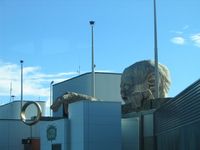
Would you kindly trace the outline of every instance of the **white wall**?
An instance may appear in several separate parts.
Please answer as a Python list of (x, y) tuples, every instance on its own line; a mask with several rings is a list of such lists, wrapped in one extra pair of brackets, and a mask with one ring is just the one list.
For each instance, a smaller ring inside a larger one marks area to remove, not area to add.
[[(19, 120), (4, 120), (0, 119), (0, 150), (22, 150), (23, 148), (22, 139), (26, 139), (29, 137), (30, 137), (31, 130), (29, 126), (25, 125), (24, 123)], [(32, 127), (32, 137), (39, 137), (39, 131), (38, 124)]]
[[(20, 101), (13, 101), (13, 102), (0, 106), (0, 150), (22, 150), (24, 145), (22, 143), (22, 139), (26, 139), (31, 137), (31, 130), (30, 126), (25, 125), (20, 119), (20, 108), (21, 104)], [(39, 127), (41, 122), (40, 122), (35, 125), (32, 126), (32, 137), (35, 138), (39, 138), (40, 134), (39, 135), (40, 132)], [(41, 101), (37, 103), (39, 103), (42, 109), (42, 115), (46, 114), (45, 113), (45, 102)], [(26, 116), (29, 117), (32, 115), (32, 111), (34, 111), (29, 107), (27, 107)], [(27, 102), (25, 101), (23, 101), (23, 104)]]
[[(20, 119), (21, 106), (21, 102), (19, 101), (13, 101), (13, 102), (3, 105), (0, 106), (0, 119)], [(43, 101), (38, 101), (37, 104), (38, 102), (41, 107), (42, 111), (42, 116), (45, 116), (45, 102)], [(31, 108), (29, 107), (28, 106), (26, 111), (27, 117), (30, 116), (31, 116), (32, 112)], [(27, 102), (28, 101), (23, 101), (23, 104)]]
[(101, 102), (82, 101), (74, 103), (73, 103), (69, 105), (69, 113), (71, 137), (71, 150), (121, 150), (121, 103), (117, 102)]
[(70, 79), (53, 85), (53, 101), (57, 99), (56, 98), (60, 96), (69, 91), (70, 92), (75, 92), (84, 94), (91, 95), (91, 88), (90, 75), (92, 74), (87, 74), (89, 73), (85, 74), (84, 74)]
[[(41, 122), (40, 129), (40, 133), (41, 141), (40, 139), (41, 145), (41, 150), (51, 150), (51, 145), (54, 144), (61, 144), (62, 148), (62, 150), (69, 150), (69, 141), (70, 143), (69, 136), (69, 132), (70, 134), (69, 127), (69, 120), (67, 119), (58, 119), (60, 120), (49, 121), (45, 121)], [(57, 134), (56, 139), (52, 141), (48, 141), (47, 136), (47, 130), (50, 125), (51, 125), (55, 126), (57, 130)]]
[[(61, 96), (65, 93), (69, 91), (70, 92), (75, 92), (84, 94), (89, 95), (91, 95), (91, 89), (90, 74), (86, 74), (79, 76), (59, 83), (53, 85), (53, 100), (54, 102), (57, 98), (57, 97)], [(62, 117), (63, 115), (63, 107), (61, 106), (58, 110), (57, 112), (53, 112), (53, 116), (58, 117)]]
[(122, 102), (122, 99), (120, 93), (120, 86), (121, 78), (121, 74), (109, 73), (96, 73), (96, 89), (95, 87), (96, 93), (96, 97), (101, 100), (105, 101), (109, 101)]
[[(109, 101), (122, 102), (122, 99), (120, 94), (120, 90), (121, 74), (111, 73), (95, 73), (95, 85), (96, 97), (101, 100), (105, 101)], [(57, 97), (61, 96), (68, 91), (72, 92), (83, 93), (81, 94), (91, 95), (92, 92), (91, 87), (91, 73), (86, 73), (71, 79), (58, 83), (53, 85), (53, 101), (55, 101)], [(61, 106), (58, 111), (53, 113), (54, 116), (58, 117), (62, 117), (63, 115), (63, 110), (62, 106)]]
[[(62, 144), (62, 150), (108, 150), (112, 149), (117, 150), (121, 150), (121, 102), (109, 102), (97, 101), (93, 102), (89, 101), (78, 101), (80, 102), (73, 103), (69, 105), (69, 119), (62, 119), (50, 121), (41, 121), (36, 124), (32, 126), (32, 138), (40, 138), (41, 150), (50, 150), (52, 144)], [(26, 139), (31, 137), (31, 128), (18, 119), (0, 119), (0, 150), (22, 150), (24, 145), (22, 143), (22, 139)], [(55, 126), (57, 130), (57, 136), (55, 140), (51, 141), (47, 141), (47, 128), (51, 125)]]
[[(41, 150), (49, 150), (52, 144), (62, 144), (62, 150), (121, 150), (121, 103), (117, 102), (104, 102), (78, 101), (80, 102), (73, 103), (69, 105), (69, 119), (62, 119), (51, 121), (44, 121), (40, 123)], [(51, 125), (55, 126), (57, 130), (57, 136), (55, 140), (51, 142), (47, 140), (47, 132), (46, 134), (47, 128)]]

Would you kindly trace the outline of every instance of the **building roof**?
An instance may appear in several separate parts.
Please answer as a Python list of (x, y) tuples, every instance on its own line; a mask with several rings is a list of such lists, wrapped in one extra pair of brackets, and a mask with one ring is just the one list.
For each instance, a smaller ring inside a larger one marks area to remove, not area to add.
[[(55, 85), (60, 84), (64, 82), (65, 82), (79, 78), (83, 76), (85, 76), (92, 73), (93, 72), (86, 72), (88, 73), (84, 73), (82, 74), (71, 78), (60, 82), (58, 83), (52, 84)], [(122, 75), (122, 73), (118, 73), (106, 72), (95, 72), (95, 74), (102, 74), (115, 75)]]

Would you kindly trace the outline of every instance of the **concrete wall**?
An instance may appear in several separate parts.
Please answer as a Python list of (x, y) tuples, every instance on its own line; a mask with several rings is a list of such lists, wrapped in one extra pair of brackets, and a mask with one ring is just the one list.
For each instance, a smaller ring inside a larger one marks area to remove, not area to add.
[(155, 110), (149, 110), (147, 111), (135, 112), (123, 115), (122, 122), (122, 150), (133, 150), (131, 149), (137, 150), (141, 150), (139, 149), (146, 150), (153, 150), (155, 149), (154, 136), (154, 127), (153, 114)]
[[(41, 150), (51, 150), (51, 145), (54, 144), (61, 144), (62, 148), (62, 150), (69, 150), (69, 141), (70, 143), (69, 136), (69, 132), (70, 134), (69, 127), (69, 120), (65, 119), (61, 119), (52, 121), (41, 121), (35, 125), (32, 126), (32, 137), (31, 134), (31, 128), (23, 123), (21, 120), (16, 120), (0, 119), (0, 150), (23, 150), (24, 145), (22, 143), (22, 139), (26, 139), (31, 137), (40, 139), (40, 146)], [(51, 125), (55, 126), (57, 130), (57, 134), (56, 139), (52, 141), (48, 141), (47, 138), (47, 128)]]
[(153, 122), (153, 114), (151, 113), (149, 114), (145, 114), (143, 117), (143, 132), (144, 142), (143, 140), (144, 146), (144, 150), (154, 150), (154, 136), (152, 135), (154, 135), (153, 131), (154, 129), (153, 125), (154, 127)]
[[(80, 102), (73, 103), (69, 105), (69, 115), (68, 119), (62, 119), (51, 121), (44, 121), (40, 122), (41, 150), (47, 150), (51, 149), (51, 144), (61, 144), (62, 150), (108, 150), (112, 149), (117, 150), (121, 150), (121, 103), (117, 102), (104, 102), (78, 101)], [(57, 134), (56, 139), (52, 141), (48, 141), (47, 136), (47, 128), (52, 124), (57, 130)]]
[(91, 95), (91, 88), (90, 75), (92, 74), (84, 74), (77, 77), (67, 80), (53, 85), (53, 101), (57, 99), (56, 98), (62, 95), (68, 91), (71, 92), (75, 92), (84, 94)]
[(121, 105), (120, 103), (112, 102), (97, 102), (81, 101), (74, 103), (70, 104), (69, 111), (69, 115), (71, 131), (71, 150), (121, 150), (121, 110), (120, 112)]
[[(121, 96), (120, 94), (120, 90), (121, 74), (107, 73), (95, 73), (95, 79), (96, 87), (95, 85), (96, 97), (99, 99), (105, 101), (115, 101), (122, 102)], [(53, 101), (55, 101), (57, 97), (61, 96), (68, 91), (72, 92), (83, 93), (81, 94), (91, 95), (92, 91), (91, 90), (91, 73), (87, 73), (77, 77), (58, 83), (53, 85)], [(60, 117), (64, 116), (63, 115), (63, 107), (61, 106), (58, 111), (53, 113), (53, 116)]]
[(140, 145), (139, 136), (139, 117), (136, 117), (132, 118), (124, 118), (120, 121), (122, 121), (122, 150), (139, 150), (139, 143)]
[[(19, 101), (13, 101), (13, 102), (0, 106), (0, 119), (20, 119), (21, 106), (21, 102)], [(30, 107), (28, 106), (26, 110), (27, 117), (29, 117), (35, 114), (36, 114), (35, 109), (35, 108), (34, 106), (32, 110), (31, 105)], [(39, 105), (40, 104), (42, 111), (42, 116), (45, 116), (45, 102), (43, 101), (38, 101)], [(27, 102), (28, 101), (23, 101), (23, 104)]]
[[(75, 92), (84, 94), (89, 95), (91, 94), (91, 89), (90, 74), (84, 74), (86, 75), (81, 75), (81, 76), (70, 79), (53, 85), (53, 101), (55, 101), (57, 97), (61, 96), (68, 91), (71, 92)], [(58, 117), (62, 117), (63, 115), (63, 107), (61, 106), (58, 110), (57, 112), (53, 112), (53, 116)]]
[[(26, 139), (30, 137), (40, 139), (41, 150), (47, 150), (51, 149), (52, 144), (61, 144), (62, 150), (108, 150), (112, 149), (117, 150), (121, 150), (121, 102), (104, 102), (96, 101), (98, 102), (84, 101), (78, 101), (80, 102), (73, 103), (69, 105), (69, 119), (63, 119), (48, 121), (41, 121), (34, 125), (31, 128), (18, 119), (0, 119), (0, 149), (5, 150), (10, 150), (23, 149), (22, 139)], [(56, 139), (51, 141), (47, 140), (47, 130), (50, 125), (56, 127), (57, 133)]]
[[(25, 139), (31, 136), (31, 128), (20, 121), (22, 120), (6, 120), (0, 119), (0, 150), (22, 150), (24, 145), (22, 143), (22, 139)], [(32, 137), (39, 137), (39, 130), (38, 126), (39, 124), (32, 126)]]
[[(39, 138), (40, 136), (40, 132), (39, 127), (41, 122), (40, 122), (37, 124), (32, 126), (32, 130), (30, 127), (30, 126), (25, 125), (20, 119), (20, 109), (21, 104), (20, 101), (16, 101), (0, 106), (0, 150), (14, 150), (19, 149), (17, 150), (22, 150), (24, 145), (22, 143), (22, 139), (26, 139), (30, 137)], [(32, 115), (36, 114), (36, 112), (34, 106), (32, 110), (31, 106), (32, 107), (31, 105), (27, 107), (26, 113), (26, 117), (30, 118)], [(39, 103), (42, 109), (42, 115), (45, 115), (45, 102), (41, 101), (37, 103)], [(24, 100), (23, 105), (25, 102)], [(31, 134), (32, 132), (32, 136)]]
[[(70, 134), (69, 127), (69, 120), (67, 119), (58, 119), (60, 120), (49, 121), (45, 121), (41, 122), (40, 127), (40, 133), (41, 141), (40, 139), (41, 146), (41, 150), (51, 150), (52, 143), (53, 144), (61, 144), (61, 146), (62, 150), (69, 150), (69, 141), (70, 143), (69, 134)], [(51, 125), (55, 127), (57, 131), (56, 138), (55, 140), (49, 141), (47, 138), (47, 130), (50, 125), (51, 127)]]
[(96, 73), (96, 89), (95, 87), (96, 93), (96, 97), (101, 100), (106, 101), (113, 101), (122, 102), (122, 99), (120, 93), (120, 86), (121, 78), (121, 74), (103, 73)]

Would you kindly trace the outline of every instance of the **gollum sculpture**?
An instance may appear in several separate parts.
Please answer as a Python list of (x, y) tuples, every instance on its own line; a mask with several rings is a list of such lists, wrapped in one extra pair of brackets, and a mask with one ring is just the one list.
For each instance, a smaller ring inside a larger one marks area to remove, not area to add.
[(67, 117), (68, 113), (68, 104), (76, 102), (81, 100), (96, 101), (98, 100), (94, 97), (88, 95), (72, 92), (66, 92), (66, 93), (56, 99), (54, 103), (49, 107), (55, 112), (58, 110), (61, 105), (63, 105), (64, 109), (64, 115), (66, 115)]
[[(121, 90), (121, 96), (125, 103), (126, 104), (131, 104), (132, 109), (137, 110), (141, 110), (143, 106), (146, 101), (154, 99), (155, 95), (155, 68), (154, 61), (146, 60), (138, 62), (126, 68), (125, 69), (121, 77), (121, 82), (120, 86)], [(158, 70), (159, 74), (158, 76), (159, 82), (158, 80), (159, 88), (159, 98), (165, 98), (167, 94), (169, 89), (170, 83), (170, 76), (167, 67), (161, 64), (158, 64)]]

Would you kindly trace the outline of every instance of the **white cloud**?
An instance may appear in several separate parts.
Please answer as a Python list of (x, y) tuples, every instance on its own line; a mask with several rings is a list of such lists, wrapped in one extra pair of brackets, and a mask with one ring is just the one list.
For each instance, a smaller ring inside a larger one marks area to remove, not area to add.
[(190, 38), (194, 44), (195, 46), (200, 47), (200, 33), (198, 33), (193, 35), (190, 37)]
[(174, 33), (180, 35), (184, 34), (183, 33), (182, 31), (178, 31), (172, 30), (169, 32)]
[[(24, 81), (23, 86), (23, 94), (25, 98), (25, 96), (42, 97), (49, 97), (50, 82), (54, 80), (54, 83), (62, 81), (67, 79), (72, 76), (77, 75), (77, 72), (66, 72), (54, 74), (47, 74), (43, 73), (41, 68), (37, 66), (30, 66), (28, 67), (24, 67), (23, 70), (23, 77)], [(3, 96), (10, 96), (10, 91), (11, 81), (12, 83), (12, 94), (18, 97), (20, 96), (21, 90), (21, 69), (20, 65), (4, 62), (0, 60), (0, 95)]]
[(172, 43), (179, 45), (184, 45), (185, 43), (185, 39), (183, 37), (177, 36), (178, 37), (173, 37), (171, 40)]

